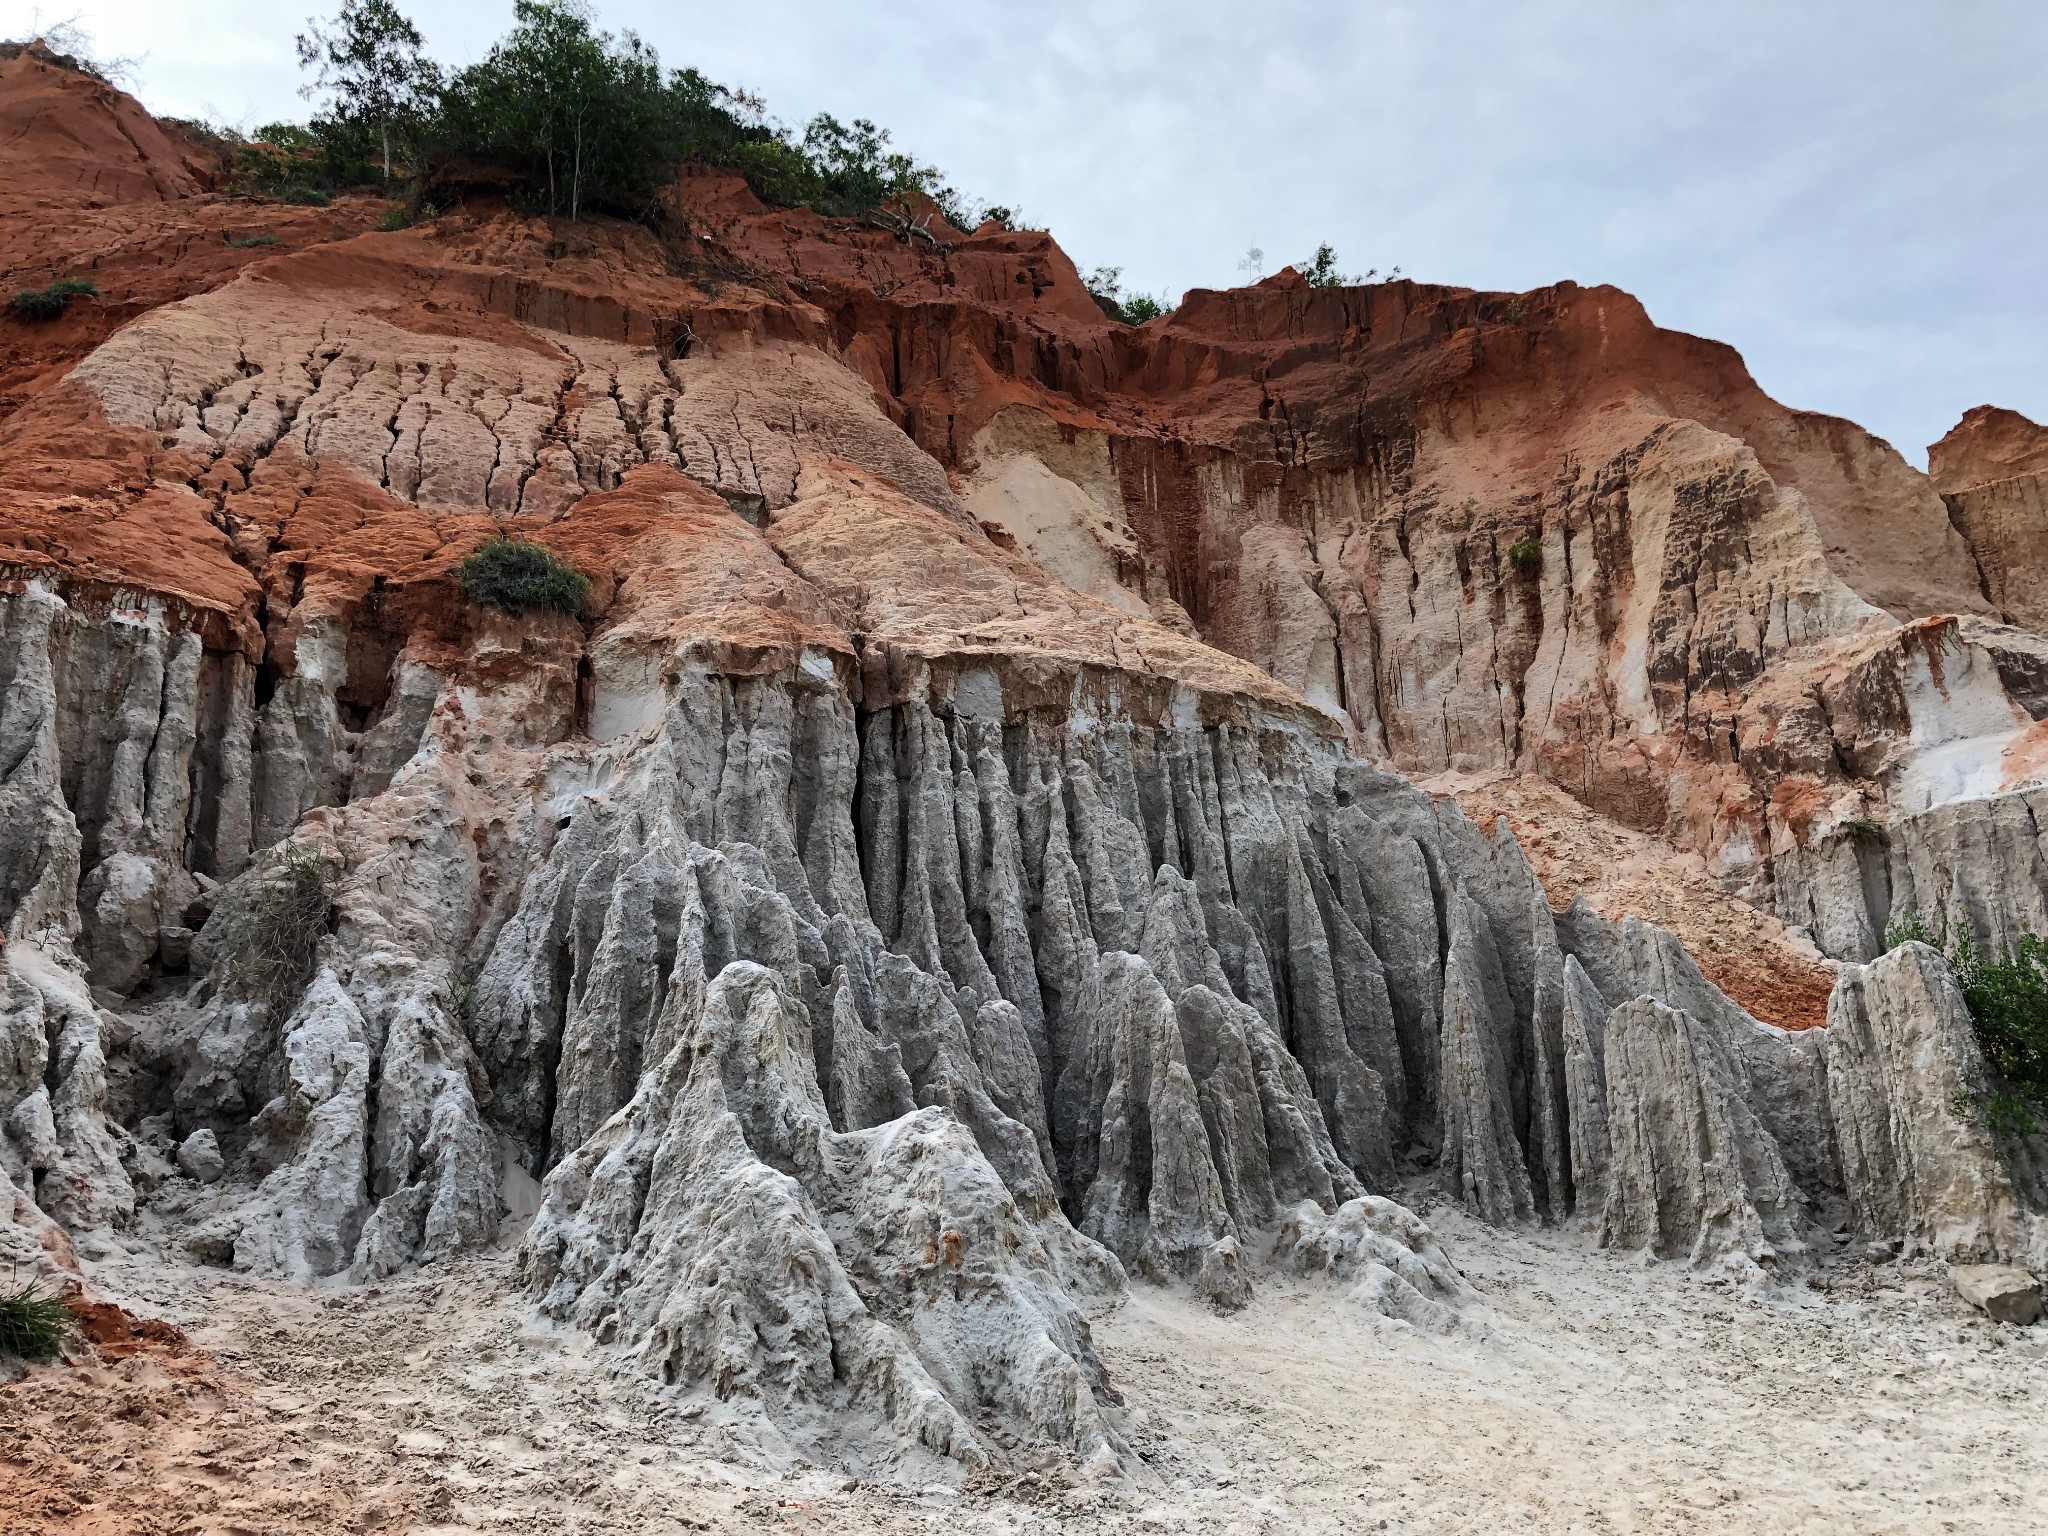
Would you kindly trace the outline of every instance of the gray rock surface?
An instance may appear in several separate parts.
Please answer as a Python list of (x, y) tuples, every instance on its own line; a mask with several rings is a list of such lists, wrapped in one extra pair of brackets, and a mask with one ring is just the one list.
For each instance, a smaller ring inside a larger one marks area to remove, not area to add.
[(1603, 1238), (1610, 1244), (1699, 1261), (1718, 1256), (1742, 1256), (1767, 1267), (1801, 1246), (1797, 1231), (1802, 1200), (1767, 1129), (1740, 1094), (1740, 1066), (1718, 1033), (1692, 1016), (1645, 996), (1616, 1007), (1605, 1022), (1605, 1076), (1610, 1140)]
[(203, 1127), (191, 1134), (177, 1148), (176, 1161), (179, 1168), (186, 1176), (202, 1183), (210, 1184), (220, 1179), (227, 1168), (213, 1131)]
[(2028, 1225), (2013, 1180), (1975, 1101), (1988, 1089), (1987, 1071), (1964, 1002), (1946, 962), (1925, 944), (1909, 943), (1867, 966), (1847, 968), (1830, 1002), (1826, 1039), (1827, 1081), (1849, 1197), (1859, 1225), (1867, 1235), (1956, 1262), (2013, 1259), (2026, 1251)]
[(733, 961), (711, 982), (696, 1013), (623, 1110), (554, 1169), (522, 1257), (545, 1311), (624, 1345), (643, 1367), (678, 1387), (757, 1400), (775, 1429), (804, 1453), (830, 1441), (877, 1466), (917, 1449), (978, 1465), (988, 1458), (974, 1423), (986, 1415), (1009, 1434), (1062, 1446), (1083, 1458), (1112, 1458), (1120, 1451), (1107, 1384), (1069, 1287), (1086, 1292), (1114, 1276), (1113, 1263), (1066, 1269), (955, 1118), (923, 1108), (868, 1130), (835, 1132), (817, 1084), (805, 1008), (774, 973), (752, 962)]
[[(187, 1212), (192, 1252), (258, 1275), (371, 1280), (493, 1239), (511, 1178), (545, 1181), (524, 1259), (537, 1299), (683, 1391), (704, 1391), (800, 1453), (877, 1466), (988, 1457), (990, 1434), (1114, 1462), (1124, 1441), (1083, 1319), (1135, 1276), (1242, 1307), (1267, 1263), (1338, 1279), (1381, 1314), (1433, 1329), (1454, 1325), (1463, 1293), (1424, 1228), (1387, 1197), (1424, 1180), (1491, 1223), (1581, 1221), (1614, 1243), (1693, 1260), (1796, 1264), (1816, 1223), (2008, 1258), (2032, 1250), (2031, 1188), (1972, 1163), (2001, 1225), (1989, 1247), (1944, 1237), (1964, 1221), (1914, 1040), (1923, 1001), (1845, 976), (1841, 1041), (1762, 1026), (1713, 987), (1668, 933), (1576, 907), (1554, 915), (1517, 844), (1289, 720), (1246, 705), (1061, 693), (979, 667), (913, 666), (884, 699), (824, 650), (752, 671), (720, 671), (681, 653), (629, 708), (602, 695), (578, 715), (574, 634), (484, 626), (474, 648), (509, 670), (478, 689), (401, 654), (381, 716), (351, 731), (335, 702), (348, 636), (309, 624), (295, 675), (257, 707), (248, 671), (150, 620), (39, 662), (76, 613), (33, 593), (4, 610), (23, 643), (0, 725), (18, 745), (0, 854), (17, 873), (0, 1028), (0, 1163), (18, 1199), (73, 1230), (124, 1223), (169, 1148), (215, 1146), (221, 1170)], [(301, 985), (274, 996), (247, 979), (290, 863), (263, 845), (287, 834), (324, 869), (326, 911)], [(86, 973), (110, 996), (149, 984), (133, 1014), (96, 1008)], [(576, 722), (625, 714), (636, 728), (593, 741)], [(73, 768), (73, 736), (106, 760), (98, 779)]]
[(1424, 1223), (1408, 1208), (1380, 1196), (1364, 1196), (1344, 1203), (1333, 1214), (1305, 1201), (1287, 1213), (1275, 1239), (1274, 1256), (1277, 1265), (1294, 1273), (1346, 1282), (1351, 1296), (1383, 1316), (1443, 1333), (1455, 1326), (1459, 1309), (1477, 1298)]
[(2041, 1287), (2026, 1270), (2012, 1266), (1994, 1265), (1956, 1265), (1949, 1269), (1948, 1276), (1952, 1286), (1962, 1299), (1997, 1321), (2023, 1326), (2031, 1325), (2041, 1317), (2043, 1308)]

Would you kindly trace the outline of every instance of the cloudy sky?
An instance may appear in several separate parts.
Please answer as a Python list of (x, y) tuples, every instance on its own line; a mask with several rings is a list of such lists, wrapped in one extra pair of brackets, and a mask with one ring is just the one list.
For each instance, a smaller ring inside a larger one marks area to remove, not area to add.
[[(1121, 265), (1127, 287), (1166, 295), (1243, 280), (1238, 263), (1256, 245), (1269, 271), (1330, 241), (1347, 271), (1398, 266), (1417, 279), (1520, 290), (1568, 278), (1629, 288), (1662, 324), (1734, 342), (1767, 390), (1788, 403), (1854, 417), (1913, 459), (1967, 407), (1988, 399), (2048, 421), (2048, 5), (2039, 0), (1374, 0), (1105, 0), (1091, 5), (1052, 0), (750, 0), (720, 4), (606, 0), (601, 20), (637, 30), (672, 62), (756, 91), (792, 126), (819, 111), (873, 118), (972, 196), (1009, 204), (1050, 228), (1080, 266)], [(44, 21), (75, 13), (103, 55), (134, 56), (133, 88), (156, 111), (242, 125), (303, 113), (291, 40), (314, 0), (61, 0)], [(399, 0), (446, 63), (475, 59), (509, 23), (510, 4)], [(0, 36), (30, 30), (30, 8), (0, 0)]]

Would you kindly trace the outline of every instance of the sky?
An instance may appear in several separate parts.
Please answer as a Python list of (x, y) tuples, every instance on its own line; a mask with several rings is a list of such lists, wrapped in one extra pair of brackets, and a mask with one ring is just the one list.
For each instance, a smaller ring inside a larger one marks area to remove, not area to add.
[[(1987, 401), (2048, 418), (2048, 5), (2041, 0), (1365, 0), (1098, 0), (905, 0), (887, 5), (856, 0), (599, 0), (600, 22), (637, 31), (669, 62), (758, 93), (794, 129), (817, 111), (875, 120), (964, 192), (1049, 228), (1080, 267), (1121, 266), (1126, 290), (1163, 295), (1240, 283), (1252, 247), (1268, 273), (1330, 242), (1345, 272), (1400, 267), (1405, 277), (1520, 291), (1566, 279), (1633, 291), (1659, 324), (1732, 342), (1765, 389), (1787, 404), (1851, 417), (1914, 461), (1970, 406)], [(130, 86), (154, 112), (246, 126), (307, 113), (292, 43), (308, 0), (65, 0), (39, 20), (75, 18), (105, 56), (133, 59)], [(511, 1), (398, 0), (445, 64), (473, 61), (510, 25)], [(0, 0), (0, 37), (32, 33), (39, 15), (19, 0)]]

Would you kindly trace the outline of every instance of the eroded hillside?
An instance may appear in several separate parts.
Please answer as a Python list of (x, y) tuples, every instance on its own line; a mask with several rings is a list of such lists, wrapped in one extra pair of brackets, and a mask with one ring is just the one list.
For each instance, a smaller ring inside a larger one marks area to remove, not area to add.
[[(1485, 1337), (1484, 1302), (1411, 1207), (1440, 1201), (1505, 1232), (1544, 1226), (1766, 1288), (1859, 1249), (1941, 1261), (2048, 1262), (2040, 1174), (1972, 1108), (1984, 1067), (1955, 979), (1925, 946), (1877, 957), (1894, 911), (1997, 937), (2048, 924), (2029, 790), (2048, 667), (2024, 575), (2040, 515), (2038, 428), (1976, 412), (1920, 475), (1860, 428), (1778, 407), (1725, 347), (1663, 331), (1612, 289), (1486, 295), (1407, 282), (1317, 290), (1288, 272), (1134, 328), (1108, 319), (1048, 234), (938, 227), (927, 237), (760, 203), (737, 176), (686, 174), (650, 224), (526, 218), (483, 196), (403, 230), (375, 231), (380, 199), (294, 209), (214, 191), (217, 168), (121, 94), (29, 51), (0, 63), (1, 186), (8, 284), (90, 275), (99, 292), (46, 324), (1, 319), (0, 517), (0, 1156), (8, 1256), (54, 1278), (111, 1277), (130, 1257), (342, 1292), (515, 1245), (518, 1301), (745, 1454), (916, 1482), (1042, 1469), (1136, 1477), (1161, 1431), (1124, 1399), (1094, 1333), (1137, 1287), (1168, 1287), (1222, 1313), (1320, 1288), (1422, 1334)], [(465, 596), (458, 567), (497, 533), (532, 540), (590, 580), (582, 611), (509, 613)]]

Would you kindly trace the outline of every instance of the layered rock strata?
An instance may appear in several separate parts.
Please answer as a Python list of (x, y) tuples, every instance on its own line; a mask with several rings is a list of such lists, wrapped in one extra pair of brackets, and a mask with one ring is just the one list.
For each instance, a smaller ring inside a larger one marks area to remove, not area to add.
[[(808, 563), (849, 505), (981, 563), (973, 534), (843, 470), (823, 473), (764, 530), (663, 480), (699, 550), (775, 579), (693, 587), (641, 566), (588, 642), (538, 621), (507, 671), (499, 621), (481, 624), (461, 657), (394, 656), (393, 677), (433, 672), (415, 749), (387, 778), (326, 777), (339, 800), (301, 821), (297, 843), (339, 874), (309, 979), (281, 996), (251, 988), (240, 964), (293, 867), (267, 854), (209, 893), (186, 992), (156, 940), (157, 1000), (116, 1028), (67, 980), (91, 1035), (127, 1032), (131, 1119), (168, 1116), (167, 1138), (212, 1132), (231, 1175), (185, 1197), (197, 1255), (284, 1277), (374, 1276), (490, 1239), (512, 1186), (508, 1163), (545, 1182), (525, 1261), (542, 1305), (616, 1343), (675, 1386), (755, 1402), (774, 1436), (814, 1449), (843, 1430), (851, 1459), (989, 1455), (981, 1416), (1084, 1457), (1118, 1455), (1114, 1400), (1089, 1349), (1084, 1314), (1138, 1275), (1241, 1304), (1276, 1228), (1291, 1265), (1352, 1279), (1363, 1259), (1302, 1257), (1315, 1218), (1427, 1176), (1486, 1220), (1595, 1221), (1609, 1242), (1679, 1256), (1791, 1263), (1846, 1202), (1867, 1231), (1955, 1246), (1934, 1192), (1884, 1204), (1868, 1187), (1896, 1164), (1869, 1153), (1849, 1172), (1835, 1154), (1834, 1061), (1819, 1034), (1789, 1035), (1749, 1018), (1656, 929), (1552, 909), (1505, 824), (1490, 833), (1316, 731), (1314, 716), (1214, 688), (1226, 667), (1185, 649), (1182, 680), (1003, 649), (964, 654), (882, 619), (857, 651), (830, 615), (874, 599), (841, 565)], [(1368, 1300), (1388, 1315), (1438, 1327), (1456, 1293), (1353, 1235), (1337, 1246), (1374, 1248)], [(119, 1186), (118, 1138), (86, 1062), (70, 1137)], [(1856, 1059), (1861, 1088), (1930, 1116), (1924, 1083), (1890, 1055)], [(65, 735), (53, 727), (55, 784), (26, 755), (10, 784), (31, 804), (61, 804)], [(53, 1205), (92, 1225), (126, 1213), (72, 1208), (63, 1138), (38, 1171)], [(2009, 1255), (2025, 1235), (2011, 1194), (1974, 1248)], [(752, 1354), (734, 1316), (808, 1319)], [(296, 731), (255, 740), (251, 778), (272, 746), (319, 766)], [(173, 838), (156, 883), (199, 882)], [(590, 657), (586, 694), (557, 681), (577, 649)], [(43, 951), (25, 922), (7, 952), (16, 969)], [(28, 846), (24, 868), (73, 867)]]
[(2009, 622), (2039, 632), (2048, 631), (2048, 589), (2044, 589), (2042, 572), (2048, 563), (2048, 430), (2017, 412), (1982, 405), (1967, 412), (1955, 428), (1929, 449), (1929, 473), (1955, 524), (1968, 541), (1975, 556), (1984, 593)]

